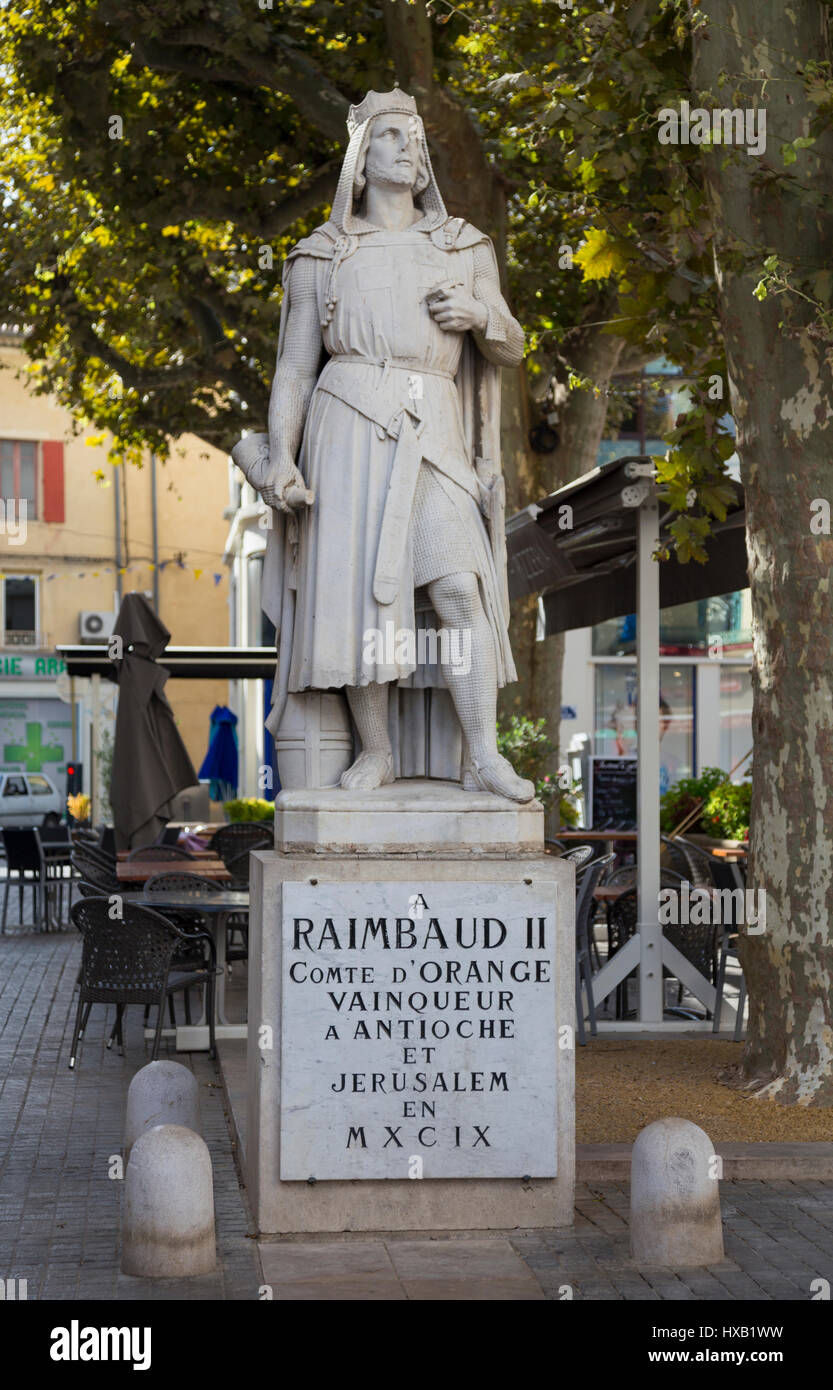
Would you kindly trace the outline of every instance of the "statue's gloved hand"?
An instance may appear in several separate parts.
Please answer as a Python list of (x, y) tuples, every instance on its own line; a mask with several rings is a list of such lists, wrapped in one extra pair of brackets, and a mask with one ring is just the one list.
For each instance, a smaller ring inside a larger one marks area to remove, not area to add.
[(488, 322), (488, 311), (485, 305), (478, 301), (459, 284), (444, 289), (439, 288), (425, 296), (429, 311), (437, 324), (447, 332), (464, 332), (469, 330), (484, 331)]
[(292, 460), (285, 459), (280, 461), (277, 470), (273, 470), (270, 478), (259, 489), (262, 499), (270, 506), (284, 512), (290, 512), (303, 506), (311, 506), (314, 501), (314, 493), (307, 489), (305, 481)]
[(271, 460), (268, 435), (263, 433), (248, 435), (232, 449), (232, 459), (245, 475), (248, 481), (268, 505), (285, 512), (304, 505), (313, 505), (315, 495), (307, 489), (304, 480), (291, 458), (285, 456), (274, 466)]

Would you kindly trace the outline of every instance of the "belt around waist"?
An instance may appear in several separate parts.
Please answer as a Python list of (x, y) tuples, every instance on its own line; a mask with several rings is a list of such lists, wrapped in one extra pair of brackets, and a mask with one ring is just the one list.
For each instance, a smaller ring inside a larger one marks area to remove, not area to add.
[(329, 359), (328, 363), (370, 365), (376, 366), (384, 369), (393, 368), (416, 374), (439, 376), (450, 380), (455, 380), (455, 373), (443, 369), (427, 367), (413, 359), (393, 358), (377, 358), (352, 354), (333, 354)]

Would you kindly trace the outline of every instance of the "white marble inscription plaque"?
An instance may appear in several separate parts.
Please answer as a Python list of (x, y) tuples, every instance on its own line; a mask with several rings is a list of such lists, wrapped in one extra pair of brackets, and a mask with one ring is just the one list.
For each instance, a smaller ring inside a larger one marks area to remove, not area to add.
[(280, 1179), (284, 1180), (552, 1177), (556, 1174), (555, 886), (547, 883), (406, 883), (283, 883)]

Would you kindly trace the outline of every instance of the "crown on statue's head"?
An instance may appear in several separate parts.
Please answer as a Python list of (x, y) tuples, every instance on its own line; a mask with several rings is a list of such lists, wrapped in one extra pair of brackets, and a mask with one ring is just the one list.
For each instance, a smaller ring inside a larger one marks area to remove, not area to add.
[(418, 115), (415, 98), (400, 89), (396, 88), (385, 94), (370, 90), (359, 104), (350, 107), (347, 119), (348, 132), (351, 136), (358, 126), (376, 115), (398, 113), (414, 117)]

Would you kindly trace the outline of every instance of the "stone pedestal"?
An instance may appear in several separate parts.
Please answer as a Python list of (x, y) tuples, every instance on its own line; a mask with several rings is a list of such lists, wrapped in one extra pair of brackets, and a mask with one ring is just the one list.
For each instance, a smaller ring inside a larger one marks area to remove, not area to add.
[(414, 780), (360, 795), (336, 790), (283, 792), (276, 803), (276, 847), (252, 854), (249, 950), (249, 1107), (246, 1178), (257, 1225), (264, 1234), (300, 1232), (485, 1229), (568, 1225), (574, 1217), (574, 868), (543, 854), (543, 811), (449, 784)]

